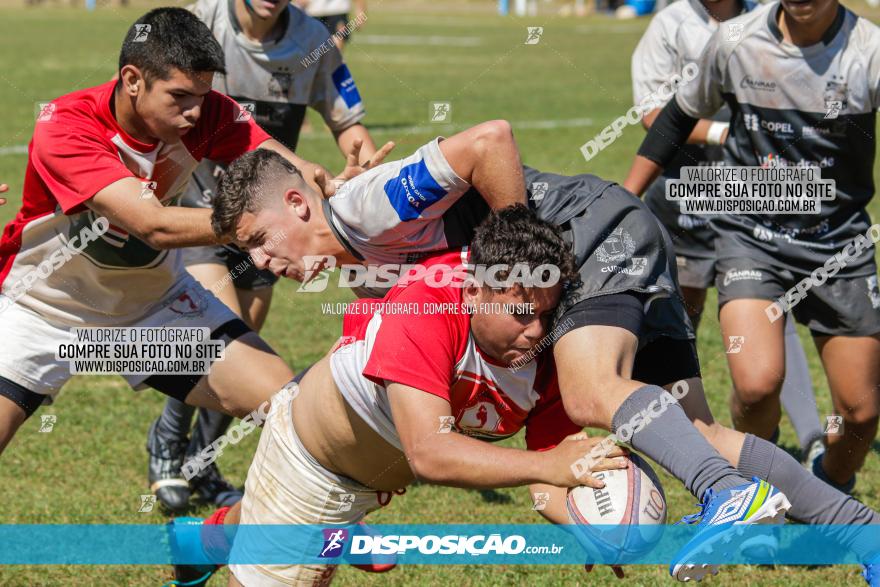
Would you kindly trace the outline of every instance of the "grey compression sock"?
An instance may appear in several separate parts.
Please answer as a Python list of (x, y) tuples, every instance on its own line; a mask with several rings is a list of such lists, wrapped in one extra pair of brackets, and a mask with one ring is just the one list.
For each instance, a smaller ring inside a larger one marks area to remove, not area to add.
[[(716, 451), (694, 426), (674, 397), (660, 386), (646, 385), (636, 390), (626, 399), (613, 416), (612, 431), (622, 440), (660, 465), (677, 478), (700, 500), (708, 488), (718, 491), (750, 482), (748, 478), (744, 477), (725, 459)], [(648, 423), (641, 426), (637, 425), (639, 421)]]

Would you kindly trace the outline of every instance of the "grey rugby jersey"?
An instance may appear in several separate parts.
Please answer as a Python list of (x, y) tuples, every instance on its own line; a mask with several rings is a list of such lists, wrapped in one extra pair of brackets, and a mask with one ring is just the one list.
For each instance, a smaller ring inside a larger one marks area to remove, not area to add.
[[(698, 62), (707, 44), (718, 27), (718, 22), (712, 19), (700, 0), (682, 0), (671, 4), (656, 14), (640, 40), (632, 56), (631, 65), (634, 104), (639, 104), (675, 75), (681, 75), (686, 65)], [(723, 148), (719, 145), (697, 145), (685, 144), (660, 177), (646, 191), (643, 198), (675, 237), (676, 252), (684, 256), (702, 258), (714, 258), (714, 233), (708, 225), (710, 216), (681, 214), (677, 203), (665, 199), (665, 184), (667, 179), (678, 179), (682, 165), (723, 165)], [(725, 106), (710, 118), (719, 121), (730, 121), (730, 110)], [(756, 6), (751, 2), (742, 2), (742, 11), (747, 12)]]
[(339, 52), (333, 44), (324, 25), (291, 4), (283, 16), (287, 21), (286, 32), (275, 42), (255, 43), (244, 36), (236, 19), (232, 0), (200, 0), (190, 8), (211, 30), (223, 49), (227, 74), (215, 74), (213, 88), (239, 101), (255, 105), (254, 117), (260, 126), (289, 148), (295, 150), (306, 106), (316, 109), (332, 131), (338, 132), (360, 121), (366, 112), (353, 79)]
[[(638, 104), (676, 74), (680, 75), (687, 64), (698, 62), (707, 44), (718, 27), (718, 22), (713, 20), (699, 0), (682, 0), (672, 3), (654, 16), (633, 53), (631, 64), (634, 104)], [(678, 177), (678, 167), (684, 165), (697, 165), (723, 160), (723, 151), (721, 145), (685, 145), (674, 161), (664, 170), (664, 175)], [(730, 110), (725, 106), (708, 118), (720, 121), (729, 121)], [(754, 9), (755, 3), (747, 2), (743, 4), (743, 12)]]
[[(874, 194), (873, 167), (875, 152), (875, 110), (880, 99), (880, 28), (842, 7), (822, 41), (809, 47), (798, 47), (783, 41), (777, 22), (780, 4), (773, 3), (721, 24), (699, 61), (700, 73), (696, 80), (677, 89), (676, 102), (687, 115), (701, 119), (711, 115), (726, 103), (731, 109), (731, 136), (725, 144), (725, 158), (728, 165), (807, 166), (821, 169), (822, 177), (836, 180), (836, 200), (823, 202), (821, 215), (724, 215), (712, 220), (718, 230), (730, 231), (729, 247), (718, 252), (720, 258), (747, 254), (801, 273), (811, 271), (870, 226), (865, 206)], [(873, 250), (866, 250), (861, 259), (840, 272), (841, 277), (873, 274)]]

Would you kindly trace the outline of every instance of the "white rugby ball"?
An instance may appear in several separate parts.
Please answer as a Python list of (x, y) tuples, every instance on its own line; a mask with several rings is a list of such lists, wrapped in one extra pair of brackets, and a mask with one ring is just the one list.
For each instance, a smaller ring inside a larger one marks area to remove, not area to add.
[(567, 496), (567, 509), (571, 523), (575, 524), (585, 547), (595, 547), (599, 559), (594, 562), (613, 563), (633, 562), (641, 555), (649, 551), (660, 540), (667, 517), (667, 510), (664, 490), (656, 474), (642, 458), (633, 452), (628, 457), (630, 462), (628, 468), (594, 473), (593, 477), (605, 481), (605, 488), (598, 489), (582, 486), (569, 489)]

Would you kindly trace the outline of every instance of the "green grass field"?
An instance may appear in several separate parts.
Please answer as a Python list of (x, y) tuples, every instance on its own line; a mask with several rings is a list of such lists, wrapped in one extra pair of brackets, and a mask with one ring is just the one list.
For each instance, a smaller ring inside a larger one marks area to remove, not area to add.
[[(378, 141), (396, 140), (398, 156), (404, 156), (437, 134), (448, 134), (487, 119), (504, 118), (512, 121), (525, 163), (545, 170), (566, 173), (590, 172), (621, 181), (644, 132), (635, 126), (587, 165), (578, 148), (631, 106), (629, 58), (648, 20), (615, 21), (600, 17), (578, 20), (546, 16), (504, 20), (473, 4), (454, 7), (423, 4), (406, 9), (373, 2), (367, 23), (346, 53), (369, 113), (366, 121)], [(137, 513), (141, 494), (147, 493), (145, 432), (160, 410), (165, 397), (150, 391), (134, 394), (118, 376), (74, 378), (54, 405), (37, 413), (58, 415), (53, 433), (38, 433), (39, 417), (28, 420), (0, 461), (0, 523), (164, 523), (162, 512)], [(55, 4), (40, 9), (0, 8), (0, 158), (0, 178), (11, 185), (10, 204), (0, 210), (4, 223), (16, 213), (27, 158), (16, 147), (28, 143), (33, 125), (35, 104), (79, 88), (100, 84), (113, 74), (123, 32), (145, 8), (104, 8), (92, 14)], [(375, 523), (539, 523), (526, 490), (472, 491), (417, 485), (369, 519)], [(580, 566), (477, 566), (445, 567), (402, 567), (384, 576), (370, 576), (345, 567), (338, 574), (338, 585), (529, 585), (600, 584), (615, 580), (607, 568), (586, 575)], [(321, 356), (340, 333), (340, 317), (321, 315), (320, 302), (352, 299), (346, 290), (319, 295), (295, 294), (295, 283), (283, 282), (278, 287), (264, 336), (294, 369), (301, 369)], [(157, 586), (173, 578), (169, 567), (45, 567), (0, 567), (0, 585), (122, 585)], [(779, 585), (850, 584), (858, 582), (856, 567), (824, 569), (741, 567), (724, 571), (710, 585)], [(708, 395), (719, 420), (729, 423), (727, 399), (730, 386), (712, 293), (698, 342)], [(336, 171), (342, 164), (331, 138), (314, 115), (315, 132), (301, 140), (299, 153)], [(257, 437), (256, 433), (225, 453), (218, 463), (232, 481), (242, 484)], [(872, 453), (859, 480), (859, 498), (880, 508), (880, 458)], [(673, 478), (663, 475), (671, 521), (693, 510), (693, 499)], [(828, 390), (814, 347), (802, 329), (822, 413), (830, 413)], [(664, 567), (629, 567), (627, 584), (671, 584)], [(451, 102), (453, 125), (432, 124), (429, 119), (430, 102)], [(545, 28), (539, 44), (525, 46), (526, 26)], [(782, 443), (795, 451), (796, 440), (788, 421), (783, 422)], [(207, 515), (209, 507), (194, 508), (193, 515)], [(225, 571), (210, 584), (225, 585)], [(424, 35), (432, 36), (418, 45), (411, 38)], [(521, 447), (521, 437), (509, 442)]]

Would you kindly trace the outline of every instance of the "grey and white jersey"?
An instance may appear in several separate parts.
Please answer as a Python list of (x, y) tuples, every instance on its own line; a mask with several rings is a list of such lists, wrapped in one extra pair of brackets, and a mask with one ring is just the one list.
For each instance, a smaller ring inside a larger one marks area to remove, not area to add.
[[(718, 22), (712, 19), (700, 0), (682, 0), (671, 4), (656, 14), (643, 35), (632, 56), (631, 65), (634, 104), (638, 105), (676, 75), (681, 75), (687, 65), (698, 62), (707, 44), (718, 27)], [(708, 225), (709, 216), (681, 214), (677, 204), (665, 199), (665, 184), (667, 179), (679, 179), (681, 166), (723, 165), (723, 148), (719, 145), (685, 145), (659, 178), (645, 191), (644, 200), (672, 234), (677, 252), (687, 257), (714, 258), (713, 232)], [(725, 106), (710, 118), (725, 122), (730, 120), (730, 110)], [(755, 3), (745, 1), (742, 5), (743, 13), (755, 8)]]
[(318, 110), (331, 131), (338, 132), (360, 121), (366, 112), (351, 74), (322, 24), (291, 4), (282, 16), (287, 21), (285, 33), (276, 41), (264, 43), (253, 42), (244, 35), (234, 13), (234, 0), (199, 0), (191, 9), (211, 30), (223, 49), (227, 74), (215, 74), (213, 87), (243, 103), (253, 103), (255, 107), (254, 117), (260, 126), (294, 151), (306, 106)]
[[(213, 88), (232, 97), (244, 107), (252, 107), (251, 117), (275, 139), (295, 152), (307, 105), (318, 111), (332, 131), (341, 131), (360, 121), (366, 113), (354, 81), (339, 52), (330, 40), (325, 26), (291, 4), (282, 16), (286, 23), (284, 35), (275, 42), (257, 43), (245, 37), (235, 16), (233, 0), (200, 0), (189, 8), (211, 29), (223, 49), (227, 73), (214, 75)], [(217, 183), (225, 168), (211, 160), (204, 160), (198, 167), (180, 202), (182, 206), (210, 208), (216, 195)]]
[[(714, 114), (725, 102), (732, 110), (730, 136), (725, 145), (725, 161), (732, 165), (813, 167), (821, 170), (822, 177), (836, 180), (836, 200), (822, 202), (820, 215), (722, 215), (711, 220), (716, 229), (735, 232), (737, 245), (717, 251), (719, 258), (748, 255), (802, 274), (811, 271), (865, 230), (870, 222), (865, 207), (874, 194), (873, 167), (875, 152), (875, 113), (880, 96), (880, 29), (841, 6), (833, 24), (818, 44), (800, 48), (784, 41), (777, 23), (781, 6), (775, 2), (721, 24), (699, 61), (700, 73), (696, 79), (678, 89), (675, 100), (687, 115), (700, 118)], [(868, 250), (839, 273), (841, 277), (873, 274), (873, 250)]]

